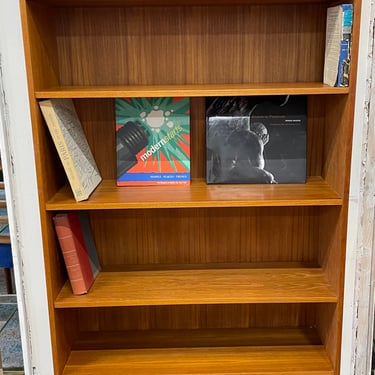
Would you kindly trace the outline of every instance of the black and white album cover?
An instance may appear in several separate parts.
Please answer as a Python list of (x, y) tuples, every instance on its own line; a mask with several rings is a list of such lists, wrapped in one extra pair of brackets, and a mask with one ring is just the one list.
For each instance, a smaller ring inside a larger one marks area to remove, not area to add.
[(206, 98), (206, 109), (207, 183), (306, 183), (306, 96), (260, 96), (258, 97), (222, 97)]

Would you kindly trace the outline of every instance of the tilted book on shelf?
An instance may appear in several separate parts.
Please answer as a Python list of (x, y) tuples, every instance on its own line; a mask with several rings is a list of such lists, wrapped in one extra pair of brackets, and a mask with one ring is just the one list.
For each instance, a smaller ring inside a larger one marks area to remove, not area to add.
[(352, 34), (353, 14), (353, 4), (342, 4), (327, 8), (326, 34), (324, 72), (323, 82), (331, 86), (346, 87), (349, 85), (350, 62), (350, 55)]
[(50, 99), (39, 102), (40, 107), (48, 127), (73, 192), (74, 198), (78, 201), (87, 200), (102, 179), (84, 132), (80, 121), (75, 109), (72, 99)]
[(207, 99), (206, 106), (206, 155), (207, 159), (206, 170), (207, 174), (206, 179), (207, 183), (261, 183), (265, 184), (284, 183), (306, 183), (306, 139), (307, 135), (306, 126), (306, 96), (299, 96), (221, 97)]
[(72, 212), (57, 213), (53, 218), (55, 229), (62, 253), (71, 285), (73, 294), (80, 295), (88, 292), (98, 274), (101, 268), (97, 253), (96, 247), (91, 230), (87, 212), (83, 211), (70, 211)]
[(115, 103), (116, 128), (117, 176), (117, 186), (140, 185), (181, 184), (185, 185), (190, 183), (190, 111), (189, 98), (160, 97), (162, 98), (116, 98)]

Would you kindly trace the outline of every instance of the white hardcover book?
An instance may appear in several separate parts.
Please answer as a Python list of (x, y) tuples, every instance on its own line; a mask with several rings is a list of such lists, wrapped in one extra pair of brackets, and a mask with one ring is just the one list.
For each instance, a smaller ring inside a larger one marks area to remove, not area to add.
[(72, 99), (50, 99), (39, 102), (39, 104), (60, 158), (66, 173), (76, 201), (80, 201), (88, 199), (90, 195), (101, 181), (102, 179), (87, 140), (73, 103)]

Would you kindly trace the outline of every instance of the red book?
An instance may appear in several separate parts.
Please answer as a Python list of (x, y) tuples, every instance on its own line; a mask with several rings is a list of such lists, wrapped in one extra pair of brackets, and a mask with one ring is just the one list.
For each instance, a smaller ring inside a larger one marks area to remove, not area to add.
[(100, 266), (94, 241), (92, 235), (87, 213), (79, 211), (72, 211), (67, 213), (59, 213), (53, 217), (56, 232), (64, 259), (72, 289), (73, 294), (80, 295), (88, 292), (100, 270)]

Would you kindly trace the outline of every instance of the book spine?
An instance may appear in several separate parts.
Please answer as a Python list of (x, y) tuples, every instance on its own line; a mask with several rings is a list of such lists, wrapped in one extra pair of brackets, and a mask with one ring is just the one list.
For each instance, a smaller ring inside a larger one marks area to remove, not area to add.
[(323, 82), (331, 86), (336, 86), (345, 87), (349, 85), (350, 55), (352, 33), (353, 13), (353, 4), (343, 4), (327, 8), (326, 33), (326, 37)]
[(338, 75), (337, 79), (336, 86), (341, 87), (349, 87), (350, 56), (351, 38), (352, 31), (353, 13), (352, 4), (342, 4), (342, 38), (340, 44), (340, 51), (338, 69)]
[(348, 87), (349, 83), (349, 70), (350, 66), (349, 45), (349, 41), (347, 40), (342, 40), (340, 44), (340, 51), (338, 69), (338, 74), (336, 86), (339, 87)]
[(79, 295), (87, 293), (94, 280), (90, 264), (86, 256), (86, 260), (82, 250), (82, 245), (74, 232), (80, 231), (82, 229), (75, 227), (79, 221), (76, 222), (72, 221), (68, 214), (58, 214), (53, 219), (57, 236), (59, 241), (64, 260), (71, 285), (73, 294)]
[(69, 149), (64, 138), (63, 133), (59, 124), (59, 120), (56, 113), (50, 100), (47, 100), (40, 103), (40, 107), (48, 127), (56, 148), (66, 173), (73, 192), (74, 198), (78, 201), (86, 200), (88, 197), (83, 188), (74, 165), (74, 163), (70, 154)]

